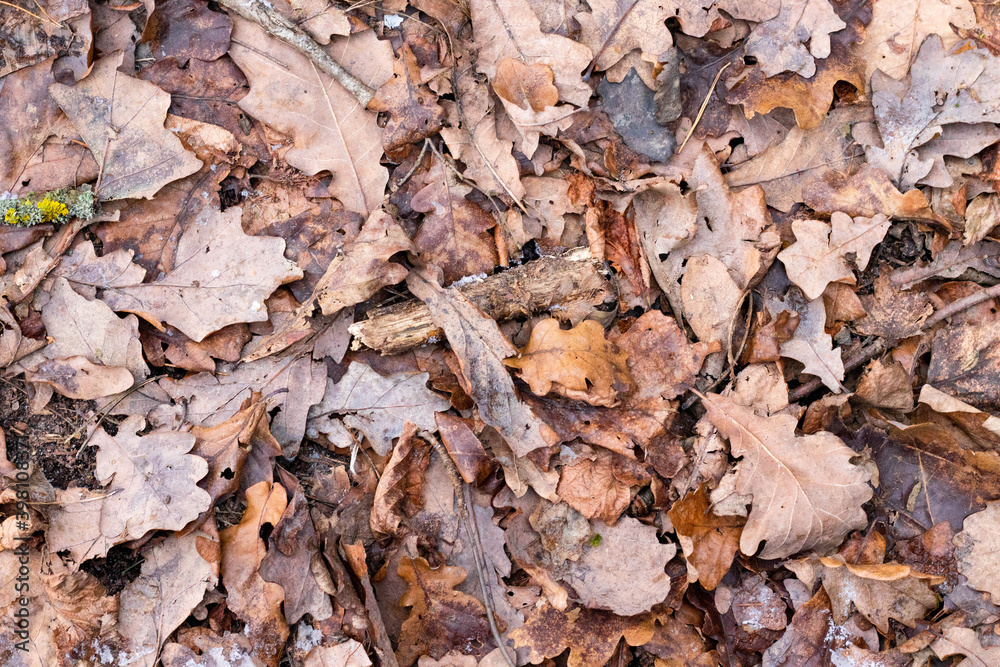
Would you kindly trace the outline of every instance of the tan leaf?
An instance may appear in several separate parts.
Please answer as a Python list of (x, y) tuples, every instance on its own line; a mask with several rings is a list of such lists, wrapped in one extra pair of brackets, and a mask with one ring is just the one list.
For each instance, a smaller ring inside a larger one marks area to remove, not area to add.
[(317, 646), (310, 650), (304, 661), (304, 667), (370, 667), (371, 663), (364, 646), (354, 639), (348, 639), (347, 641), (331, 646)]
[(631, 487), (650, 482), (650, 476), (640, 466), (621, 455), (603, 449), (597, 451), (594, 457), (583, 456), (563, 466), (557, 492), (561, 499), (589, 519), (598, 519), (609, 525), (613, 525), (629, 505), (632, 499)]
[(472, 420), (467, 420), (442, 412), (438, 412), (434, 414), (438, 432), (442, 442), (451, 457), (464, 481), (468, 484), (475, 484), (484, 480), (492, 469), (493, 465), (491, 459), (484, 450), (481, 442), (471, 428)]
[(829, 56), (831, 51), (830, 34), (848, 27), (834, 11), (828, 0), (782, 0), (780, 13), (774, 18), (763, 22), (754, 27), (746, 44), (746, 53), (758, 59), (765, 75), (772, 76), (789, 70), (809, 79), (817, 72), (814, 58), (823, 59)]
[(706, 485), (702, 483), (698, 488), (674, 503), (668, 513), (689, 566), (688, 579), (700, 581), (703, 587), (710, 591), (715, 589), (729, 570), (739, 546), (742, 528), (747, 519), (737, 516), (717, 516), (712, 512)]
[[(912, 76), (903, 81), (897, 81), (881, 73), (876, 73), (871, 80), (873, 103), (882, 146), (866, 146), (866, 158), (870, 164), (885, 171), (902, 189), (910, 188), (930, 172), (936, 160), (940, 162), (938, 168), (944, 171), (943, 154), (923, 159), (914, 150), (938, 137), (949, 123), (1000, 122), (1000, 96), (996, 91), (995, 70), (1000, 64), (988, 51), (968, 50), (947, 56), (939, 36), (933, 35), (923, 43), (911, 67)], [(986, 143), (964, 149), (955, 146), (944, 150), (956, 150), (973, 154), (995, 141), (995, 136)]]
[(931, 585), (941, 583), (942, 578), (920, 573), (898, 563), (887, 563), (868, 565), (856, 565), (845, 562), (841, 555), (819, 559), (823, 564), (823, 587), (830, 596), (834, 622), (843, 623), (851, 616), (851, 604), (884, 635), (889, 634), (889, 618), (894, 619), (911, 628), (939, 603), (937, 594), (931, 589)]
[(500, 3), (489, 0), (472, 0), (469, 4), (475, 40), (479, 48), (477, 55), (477, 68), (493, 82), (497, 81), (497, 70), (502, 61), (508, 58), (518, 59), (528, 66), (539, 64), (551, 67), (554, 77), (554, 84), (559, 92), (559, 99), (578, 106), (585, 106), (591, 95), (591, 88), (582, 81), (581, 74), (591, 61), (592, 53), (586, 46), (562, 36), (542, 33), (538, 19), (526, 0), (511, 0)]
[(882, 241), (891, 224), (886, 216), (880, 214), (872, 218), (857, 217), (852, 221), (850, 216), (836, 211), (831, 217), (831, 226), (816, 220), (796, 220), (791, 223), (796, 242), (777, 255), (785, 266), (789, 279), (801, 288), (809, 300), (818, 299), (831, 281), (855, 282), (851, 262), (861, 271), (866, 268), (874, 247)]
[(203, 163), (185, 149), (178, 138), (163, 126), (171, 96), (151, 83), (129, 77), (118, 70), (125, 56), (119, 53), (109, 55), (97, 61), (88, 76), (72, 86), (55, 83), (50, 86), (50, 93), (70, 118), (103, 169), (95, 194), (102, 199), (150, 198), (166, 184), (198, 171)]
[(77, 563), (105, 555), (111, 546), (139, 538), (152, 530), (180, 530), (209, 508), (210, 495), (196, 485), (209, 469), (204, 460), (189, 453), (196, 441), (193, 435), (175, 431), (160, 431), (141, 436), (135, 435), (146, 426), (142, 417), (128, 417), (120, 426), (116, 437), (99, 428), (90, 442), (99, 447), (95, 477), (107, 487), (100, 494), (81, 489), (71, 489), (57, 494), (58, 505), (49, 511), (48, 546), (55, 550), (68, 549)]
[[(655, 527), (646, 525), (631, 517), (623, 517), (613, 527), (595, 519), (590, 524), (595, 535), (578, 560), (569, 562), (568, 572), (560, 578), (576, 590), (580, 603), (589, 608), (606, 609), (623, 616), (634, 616), (650, 610), (652, 606), (664, 601), (670, 591), (670, 577), (665, 571), (666, 566), (676, 553), (674, 543), (660, 544)], [(623, 553), (630, 553), (631, 567), (621, 568)]]
[(325, 0), (279, 0), (273, 4), (277, 10), (290, 18), (313, 37), (319, 43), (325, 45), (330, 43), (330, 37), (337, 35), (349, 35), (351, 31), (351, 23), (345, 11), (332, 5)]
[(424, 558), (404, 558), (399, 563), (398, 573), (409, 585), (399, 602), (400, 606), (411, 607), (410, 615), (402, 627), (397, 653), (400, 667), (410, 667), (420, 655), (428, 655), (439, 660), (451, 649), (459, 648), (482, 656), (484, 648), (491, 640), (485, 606), (475, 598), (454, 588), (468, 577), (463, 568), (444, 565), (433, 569)]
[(824, 549), (838, 545), (850, 530), (861, 528), (868, 523), (861, 505), (872, 497), (868, 471), (849, 462), (856, 454), (834, 435), (823, 431), (804, 437), (795, 435), (796, 418), (785, 413), (762, 417), (727, 397), (709, 394), (704, 401), (708, 417), (724, 437), (729, 440), (733, 456), (744, 459), (737, 465), (736, 493), (753, 495), (753, 505), (740, 539), (741, 550), (748, 555), (756, 553), (762, 541), (767, 541), (759, 556), (766, 559), (786, 557), (805, 549)]
[(832, 338), (825, 330), (825, 307), (822, 299), (816, 299), (805, 304), (796, 303), (790, 298), (775, 309), (784, 309), (790, 305), (799, 313), (800, 320), (792, 338), (780, 345), (780, 354), (784, 357), (795, 359), (804, 365), (804, 372), (820, 378), (826, 386), (836, 393), (843, 390), (841, 382), (844, 378), (844, 368), (840, 348), (834, 348)]
[(730, 326), (744, 296), (743, 292), (727, 270), (723, 262), (710, 255), (701, 255), (692, 258), (686, 263), (684, 275), (680, 283), (680, 294), (683, 305), (683, 313), (695, 334), (702, 342), (720, 344), (729, 340)]
[(441, 328), (458, 359), (462, 374), (470, 389), (469, 394), (477, 404), (482, 420), (497, 429), (517, 457), (536, 449), (548, 447), (558, 442), (559, 438), (550, 427), (537, 417), (532, 409), (519, 398), (503, 360), (516, 355), (516, 350), (504, 336), (495, 322), (484, 314), (461, 292), (453, 288), (445, 289), (412, 272), (406, 281), (411, 291), (427, 305), (435, 324)]
[(888, 338), (899, 339), (914, 335), (919, 332), (923, 323), (933, 312), (927, 293), (922, 291), (903, 291), (894, 278), (895, 274), (889, 271), (887, 266), (882, 266), (874, 282), (874, 293), (861, 296), (860, 301), (867, 315), (856, 322), (855, 329), (865, 336), (875, 335)]
[(756, 330), (748, 343), (742, 359), (750, 364), (780, 361), (780, 345), (792, 339), (800, 321), (800, 316), (797, 312), (788, 310), (781, 310), (771, 321)]
[[(376, 209), (383, 199), (388, 173), (379, 163), (381, 155), (381, 132), (376, 123), (376, 114), (368, 111), (342, 86), (320, 71), (310, 59), (297, 49), (269, 36), (253, 23), (234, 16), (233, 43), (228, 54), (246, 74), (251, 84), (250, 93), (239, 102), (240, 107), (256, 118), (293, 138), (295, 147), (286, 154), (288, 164), (310, 175), (328, 170), (334, 176), (329, 192), (342, 202), (346, 209), (366, 216)], [(377, 89), (389, 79), (392, 73), (391, 48), (388, 43), (378, 41), (371, 30), (354, 35), (334, 38), (325, 50), (366, 84)]]
[(444, 272), (445, 281), (451, 282), (466, 276), (487, 273), (499, 263), (495, 240), (488, 230), (497, 224), (495, 219), (477, 204), (466, 199), (472, 188), (457, 179), (454, 171), (435, 155), (430, 170), (421, 176), (425, 185), (414, 194), (411, 200), (413, 210), (424, 213), (424, 219), (413, 240), (416, 250), (424, 261), (439, 266)]
[(906, 411), (912, 410), (914, 406), (912, 385), (910, 376), (901, 364), (890, 359), (878, 359), (871, 362), (858, 382), (855, 394), (859, 398), (877, 407)]
[(637, 387), (629, 402), (633, 403), (658, 397), (672, 399), (682, 394), (697, 376), (706, 355), (715, 349), (705, 342), (691, 343), (673, 318), (664, 315), (661, 311), (653, 309), (640, 316), (625, 333), (611, 338), (628, 356), (628, 367)]
[(928, 35), (939, 35), (948, 48), (960, 39), (948, 26), (952, 25), (959, 29), (969, 29), (975, 24), (976, 18), (969, 0), (919, 0), (908, 4), (873, 3), (871, 22), (868, 27), (866, 38), (855, 48), (868, 67), (863, 78), (867, 81), (877, 69), (894, 78), (902, 78), (907, 74), (914, 56)]
[(165, 644), (161, 657), (162, 667), (264, 667), (264, 662), (252, 654), (253, 650), (250, 641), (244, 634), (226, 631), (221, 638), (213, 633), (201, 634), (190, 639), (191, 646), (174, 643)]
[(965, 227), (963, 235), (963, 243), (967, 246), (982, 240), (988, 234), (1000, 223), (1000, 197), (993, 194), (984, 194), (978, 196), (969, 203), (966, 209), (965, 220)]
[(518, 201), (524, 194), (517, 163), (512, 154), (513, 141), (498, 137), (495, 108), (488, 85), (480, 79), (467, 52), (461, 51), (455, 55), (458, 62), (456, 74), (458, 88), (457, 94), (461, 104), (449, 103), (449, 126), (442, 128), (440, 133), (453, 157), (467, 164), (463, 176), (473, 182), (486, 194), (494, 196), (508, 195)]
[(780, 142), (772, 145), (751, 159), (726, 172), (726, 182), (733, 187), (758, 184), (765, 190), (767, 205), (786, 213), (798, 202), (802, 200), (802, 190), (811, 180), (835, 170), (849, 170), (856, 155), (862, 151), (846, 137), (843, 131), (844, 124), (865, 120), (871, 120), (870, 109), (866, 114), (862, 108), (852, 106), (831, 110), (818, 126), (805, 130), (798, 126), (792, 128)]
[(426, 373), (399, 373), (383, 377), (364, 364), (352, 361), (340, 381), (327, 380), (326, 392), (321, 401), (310, 410), (310, 426), (322, 429), (321, 422), (334, 414), (343, 415), (344, 424), (363, 432), (379, 455), (384, 456), (392, 448), (392, 440), (402, 435), (406, 421), (414, 423), (419, 428), (433, 432), (436, 428), (434, 414), (439, 411), (446, 411), (450, 406), (449, 401), (425, 387), (430, 375)]
[(609, 612), (580, 608), (566, 612), (558, 611), (548, 604), (534, 609), (524, 625), (510, 633), (517, 647), (531, 647), (530, 663), (539, 664), (546, 658), (556, 657), (569, 648), (568, 667), (602, 667), (611, 657), (622, 637), (629, 646), (641, 646), (653, 637), (655, 629), (654, 615), (648, 613), (630, 617), (617, 616)]
[(675, 4), (655, 0), (640, 0), (636, 2), (624, 2), (617, 0), (596, 0), (588, 5), (592, 11), (574, 15), (581, 27), (580, 42), (589, 48), (595, 55), (594, 69), (603, 71), (610, 68), (629, 52), (637, 49), (654, 62), (657, 57), (673, 45), (673, 39), (665, 23), (667, 19), (675, 16)]
[(264, 524), (276, 526), (286, 506), (286, 491), (279, 485), (261, 481), (246, 490), (247, 507), (240, 522), (220, 532), (221, 548), (221, 576), (227, 592), (226, 604), (231, 611), (246, 624), (245, 633), (249, 638), (255, 655), (259, 657), (270, 667), (277, 667), (289, 629), (281, 608), (285, 593), (280, 585), (265, 581), (259, 574), (260, 565), (267, 552), (264, 541), (259, 535)]
[(389, 113), (389, 119), (382, 133), (382, 144), (388, 154), (392, 154), (412, 143), (418, 142), (440, 130), (445, 119), (445, 110), (437, 103), (437, 97), (423, 82), (417, 60), (409, 46), (404, 43), (393, 66), (394, 76), (382, 86), (368, 104), (368, 110)]
[(239, 207), (222, 212), (209, 208), (201, 209), (196, 224), (187, 228), (178, 243), (174, 270), (152, 282), (107, 287), (102, 298), (113, 310), (133, 312), (159, 327), (162, 322), (172, 324), (195, 341), (200, 341), (213, 332), (233, 323), (266, 321), (269, 317), (263, 301), (280, 285), (302, 277), (302, 270), (284, 258), (284, 240), (272, 237), (249, 237), (242, 231)]
[(370, 520), (372, 531), (392, 536), (397, 536), (399, 526), (406, 517), (416, 514), (423, 506), (421, 493), (430, 459), (430, 445), (416, 435), (417, 426), (411, 422), (407, 421), (376, 486)]
[(214, 524), (208, 526), (212, 533), (197, 531), (182, 537), (172, 535), (145, 552), (140, 575), (120, 592), (119, 631), (127, 642), (128, 651), (139, 659), (131, 664), (150, 667), (155, 663), (162, 644), (171, 635), (202, 601), (206, 591), (218, 584), (220, 547)]
[(28, 381), (49, 384), (62, 395), (72, 399), (89, 400), (111, 396), (127, 390), (134, 384), (134, 378), (127, 369), (115, 366), (104, 366), (93, 363), (84, 356), (74, 356), (63, 359), (45, 360), (33, 369), (26, 370), (25, 377)]
[(504, 100), (525, 109), (540, 112), (549, 106), (556, 106), (560, 94), (553, 83), (554, 77), (551, 67), (543, 64), (527, 65), (517, 58), (507, 58), (499, 63), (493, 86), (495, 92)]
[(268, 399), (268, 410), (278, 406), (281, 410), (271, 421), (271, 433), (283, 449), (285, 455), (294, 456), (303, 437), (310, 407), (322, 400), (327, 381), (325, 365), (308, 358), (276, 357), (241, 364), (225, 373), (198, 373), (179, 380), (163, 379), (159, 386), (175, 401), (182, 401), (186, 404), (185, 418), (189, 423), (209, 427), (220, 424), (239, 412), (243, 403), (256, 390), (266, 395), (275, 394)]
[(627, 355), (605, 338), (603, 326), (592, 320), (586, 320), (569, 330), (562, 330), (558, 319), (550, 318), (535, 324), (528, 344), (513, 358), (504, 360), (505, 365), (518, 369), (520, 376), (536, 395), (543, 396), (551, 391), (575, 400), (582, 400), (594, 405), (613, 407), (619, 403), (619, 395), (628, 389), (631, 380), (626, 363)]
[(940, 659), (954, 655), (965, 655), (965, 659), (958, 663), (955, 667), (978, 667), (996, 664), (1000, 657), (1000, 647), (993, 646), (987, 647), (983, 646), (975, 630), (961, 627), (951, 627), (944, 631), (944, 637), (936, 640), (930, 647)]
[(768, 268), (779, 246), (779, 237), (770, 227), (771, 221), (764, 202), (764, 191), (756, 185), (736, 193), (732, 192), (721, 175), (716, 158), (706, 144), (698, 155), (691, 175), (686, 178), (691, 193), (684, 195), (676, 185), (654, 186), (635, 197), (635, 225), (651, 269), (660, 287), (666, 293), (675, 312), (684, 312), (679, 283), (689, 259), (702, 255), (710, 256), (723, 263), (737, 289), (744, 290)]
[(895, 218), (917, 218), (936, 219), (923, 192), (915, 189), (902, 193), (894, 186), (884, 171), (865, 163), (855, 174), (851, 175), (837, 171), (829, 172), (811, 182), (803, 188), (802, 201), (817, 212), (830, 214), (839, 211), (854, 217), (859, 216), (869, 218), (882, 214)]
[(132, 314), (124, 318), (117, 317), (107, 305), (98, 300), (89, 300), (75, 292), (65, 278), (57, 278), (50, 291), (51, 298), (42, 310), (42, 319), (47, 335), (55, 339), (42, 352), (49, 359), (65, 358), (79, 355), (98, 365), (110, 367), (121, 367), (127, 369), (138, 382), (150, 374), (142, 356), (142, 348), (139, 340), (138, 321)]
[(994, 502), (988, 504), (985, 510), (967, 516), (964, 521), (963, 530), (954, 536), (953, 541), (956, 547), (956, 557), (958, 564), (958, 571), (968, 579), (969, 585), (977, 590), (988, 592), (995, 601), (1000, 601), (1000, 562), (997, 558), (1000, 548), (998, 541), (1000, 534), (1000, 503)]
[[(7, 664), (18, 667), (45, 667), (65, 664), (66, 655), (73, 655), (85, 663), (98, 664), (98, 655), (106, 651), (112, 655), (114, 647), (109, 635), (114, 636), (118, 609), (118, 596), (109, 596), (104, 585), (93, 575), (67, 564), (54, 552), (43, 555), (35, 549), (19, 554), (10, 548), (0, 552), (0, 579), (5, 583), (0, 592), (0, 653)], [(16, 644), (22, 641), (15, 632), (27, 629), (27, 654), (16, 648)], [(26, 629), (15, 615), (19, 611), (30, 619)], [(23, 577), (22, 568), (28, 568), (27, 582)], [(22, 606), (19, 598), (26, 598), (27, 604)], [(27, 588), (14, 589), (27, 583)]]

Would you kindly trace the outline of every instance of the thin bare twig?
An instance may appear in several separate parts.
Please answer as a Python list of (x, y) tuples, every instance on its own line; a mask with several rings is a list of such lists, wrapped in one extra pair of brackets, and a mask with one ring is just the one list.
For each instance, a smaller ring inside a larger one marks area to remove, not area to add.
[[(921, 325), (919, 331), (924, 331), (931, 328), (944, 320), (987, 300), (1000, 297), (1000, 283), (957, 300), (938, 310)], [(845, 372), (850, 371), (878, 355), (896, 343), (898, 339), (882, 338), (862, 348), (847, 358), (844, 363)], [(822, 386), (822, 381), (817, 378), (801, 385), (790, 393), (789, 400), (793, 402), (800, 400), (818, 389)]]
[(688, 133), (681, 145), (676, 152), (681, 153), (692, 136), (706, 109), (710, 99), (723, 72), (730, 66), (731, 62), (723, 65), (717, 73), (710, 87), (706, 96), (703, 101)]
[(516, 664), (508, 654), (496, 623), (495, 605), (486, 577), (486, 559), (475, 517), (469, 508), (471, 494), (467, 500), (468, 486), (461, 477), (453, 461), (441, 442), (433, 434), (420, 430), (419, 435), (431, 444), (444, 464), (448, 475), (454, 487), (460, 516), (463, 518), (470, 541), (484, 604), (493, 637), (508, 666), (516, 667)]
[(311, 37), (287, 18), (279, 14), (258, 0), (218, 0), (221, 6), (243, 18), (257, 24), (269, 34), (294, 47), (306, 55), (324, 72), (336, 80), (365, 107), (375, 94), (374, 90), (345, 69), (341, 64), (334, 59)]

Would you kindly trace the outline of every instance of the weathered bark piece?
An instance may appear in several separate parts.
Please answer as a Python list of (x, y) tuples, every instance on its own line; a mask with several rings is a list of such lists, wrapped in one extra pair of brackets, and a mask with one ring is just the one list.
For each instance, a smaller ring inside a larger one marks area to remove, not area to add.
[[(616, 298), (603, 263), (593, 258), (587, 248), (575, 248), (559, 256), (539, 258), (524, 265), (465, 285), (459, 288), (478, 308), (499, 322), (518, 316), (551, 311), (555, 316), (561, 311), (571, 313), (582, 308), (588, 310)], [(379, 351), (384, 355), (398, 354), (427, 343), (433, 338), (443, 338), (443, 332), (435, 326), (427, 306), (415, 300), (371, 310), (368, 319), (354, 324), (348, 329), (354, 337), (352, 348), (357, 350), (363, 345)]]

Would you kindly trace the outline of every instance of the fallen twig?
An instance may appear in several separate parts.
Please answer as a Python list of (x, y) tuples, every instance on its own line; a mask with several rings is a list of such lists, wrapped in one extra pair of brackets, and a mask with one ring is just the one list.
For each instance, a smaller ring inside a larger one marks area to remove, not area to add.
[(288, 19), (258, 0), (219, 0), (220, 5), (241, 17), (257, 24), (269, 34), (294, 47), (306, 55), (324, 72), (336, 80), (364, 106), (373, 98), (375, 91), (349, 72), (305, 32)]
[[(956, 314), (992, 298), (1000, 297), (1000, 283), (957, 300), (938, 310), (921, 325), (920, 331), (924, 331)], [(844, 361), (845, 372), (850, 371), (878, 355), (896, 343), (898, 339), (888, 339), (882, 338), (858, 350)], [(804, 398), (822, 386), (822, 381), (816, 378), (799, 386), (789, 393), (789, 401), (794, 402)]]

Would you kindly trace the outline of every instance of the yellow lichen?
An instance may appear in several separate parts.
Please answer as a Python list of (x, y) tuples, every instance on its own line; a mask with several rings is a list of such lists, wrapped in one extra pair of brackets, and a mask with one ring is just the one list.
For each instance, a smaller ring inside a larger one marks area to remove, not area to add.
[(63, 203), (53, 200), (46, 196), (42, 201), (38, 202), (37, 207), (44, 215), (43, 222), (50, 222), (68, 214), (68, 207)]

